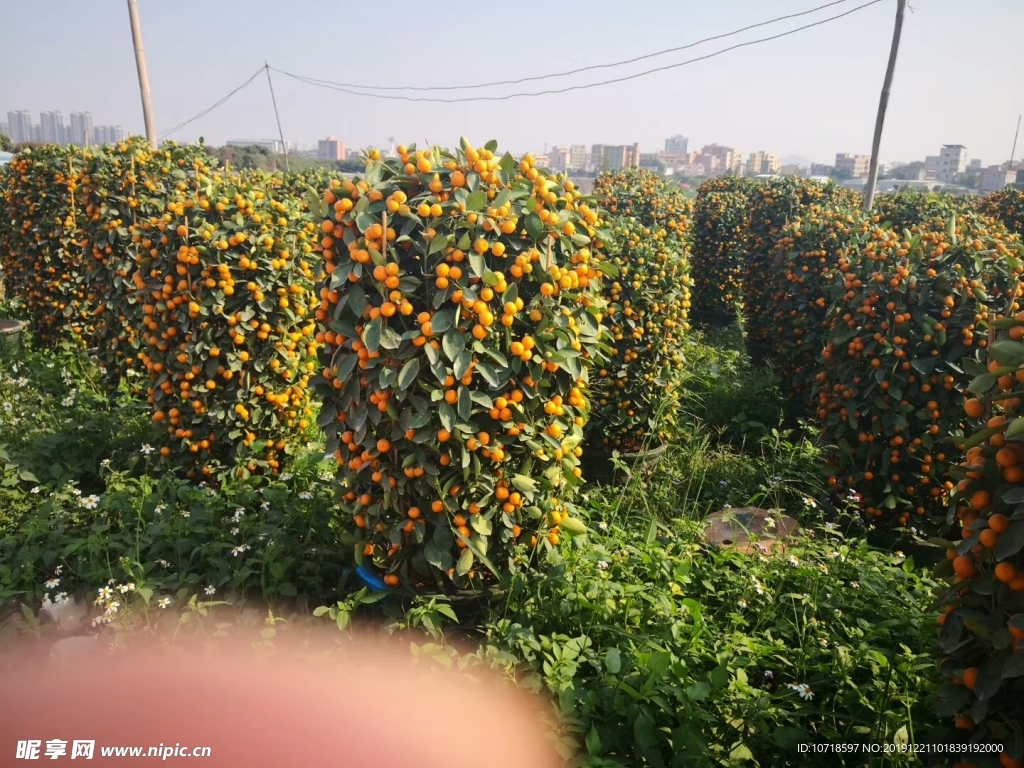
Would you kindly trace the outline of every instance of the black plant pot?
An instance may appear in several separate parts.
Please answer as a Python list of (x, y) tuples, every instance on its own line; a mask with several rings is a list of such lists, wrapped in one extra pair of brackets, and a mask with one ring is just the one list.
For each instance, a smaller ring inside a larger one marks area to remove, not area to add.
[(764, 343), (758, 342), (747, 341), (745, 345), (747, 352), (752, 364), (756, 367), (762, 367), (767, 365), (770, 361), (773, 354), (773, 350), (772, 345)]
[(691, 309), (689, 316), (690, 323), (695, 327), (702, 328), (723, 328), (735, 325), (737, 320), (735, 312), (727, 312), (712, 310), (707, 310)]

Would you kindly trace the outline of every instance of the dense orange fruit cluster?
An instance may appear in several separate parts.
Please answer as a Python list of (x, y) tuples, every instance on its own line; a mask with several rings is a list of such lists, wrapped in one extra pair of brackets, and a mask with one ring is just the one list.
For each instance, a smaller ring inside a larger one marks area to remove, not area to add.
[(980, 202), (980, 208), (982, 212), (1003, 222), (1009, 230), (1018, 234), (1024, 236), (1024, 190), (1017, 188), (1008, 187), (1003, 190), (990, 194)]
[(908, 525), (927, 530), (944, 529), (945, 512), (951, 485), (945, 475), (959, 457), (950, 437), (962, 436), (965, 427), (959, 393), (970, 382), (970, 360), (977, 360), (987, 344), (986, 329), (993, 313), (1014, 304), (1020, 267), (1021, 242), (997, 222), (972, 214), (956, 218), (928, 220), (901, 232), (875, 225), (851, 254), (839, 259), (822, 370), (817, 374), (816, 410), (825, 436), (836, 448), (830, 458), (834, 487), (855, 489), (863, 498), (867, 515), (885, 526)]
[(356, 540), (356, 560), (383, 570), (386, 584), (467, 586), (488, 580), (491, 568), (513, 568), (537, 546), (557, 545), (561, 534), (580, 530), (568, 493), (580, 483), (579, 454), (589, 410), (588, 373), (600, 351), (604, 312), (599, 292), (598, 217), (569, 180), (540, 171), (529, 155), (517, 164), (510, 155), (498, 155), (494, 141), (477, 149), (464, 140), (458, 150), (398, 148), (400, 158), (383, 160), (373, 151), (362, 176), (330, 185), (323, 198), (320, 248), (325, 262), (316, 315), (324, 372), (315, 381), (323, 403), (320, 421), (339, 465), (344, 521)]
[(705, 181), (698, 190), (695, 206), (693, 236), (692, 275), (694, 284), (693, 305), (696, 310), (734, 314), (741, 300), (746, 247), (747, 206), (750, 193), (756, 182), (744, 177), (722, 176)]
[(1024, 313), (1003, 314), (991, 324), (999, 330), (988, 350), (988, 370), (973, 379), (963, 409), (968, 419), (967, 453), (962, 465), (952, 469), (950, 479), (958, 484), (953, 498), (963, 537), (948, 553), (949, 562), (942, 571), (950, 576), (950, 586), (939, 595), (941, 642), (947, 656), (939, 666), (948, 683), (937, 692), (937, 710), (976, 741), (1004, 743), (1003, 765), (1024, 765), (1024, 750), (1019, 731), (1024, 719), (1024, 416), (1021, 409), (1024, 387)]

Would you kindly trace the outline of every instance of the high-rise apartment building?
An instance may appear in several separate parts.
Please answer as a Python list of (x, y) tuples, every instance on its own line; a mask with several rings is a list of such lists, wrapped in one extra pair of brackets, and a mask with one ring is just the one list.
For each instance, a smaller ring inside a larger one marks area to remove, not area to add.
[(587, 168), (590, 163), (590, 154), (585, 145), (571, 145), (570, 150), (569, 164), (566, 170), (583, 170)]
[(317, 159), (324, 160), (341, 161), (346, 159), (346, 150), (344, 142), (332, 136), (324, 140), (318, 140)]
[(548, 154), (549, 161), (548, 168), (553, 171), (559, 172), (569, 170), (571, 158), (571, 151), (570, 147), (560, 147), (556, 146), (551, 148)]
[(723, 173), (728, 173), (741, 174), (743, 167), (743, 161), (740, 152), (732, 148), (716, 144), (704, 145), (699, 154), (712, 158), (716, 158), (719, 162)]
[(107, 125), (101, 125), (95, 127), (93, 131), (93, 143), (97, 145), (108, 144), (114, 144), (124, 139), (125, 135), (123, 128), (121, 126)]
[(44, 111), (40, 113), (40, 138), (42, 142), (56, 144), (66, 144), (66, 130), (64, 125), (62, 112), (58, 110), (56, 111)]
[(66, 139), (68, 143), (78, 146), (82, 146), (93, 143), (93, 121), (91, 112), (86, 112), (76, 111), (69, 114), (69, 126), (67, 132)]
[(664, 151), (669, 154), (680, 155), (686, 155), (688, 152), (688, 138), (681, 135), (676, 135), (665, 140), (665, 147)]
[(30, 110), (16, 110), (7, 112), (8, 120), (9, 137), (15, 144), (35, 140), (31, 115)]

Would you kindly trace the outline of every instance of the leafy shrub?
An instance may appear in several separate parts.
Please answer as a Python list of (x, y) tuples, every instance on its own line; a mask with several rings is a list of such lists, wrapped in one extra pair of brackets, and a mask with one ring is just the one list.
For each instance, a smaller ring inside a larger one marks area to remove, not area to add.
[(935, 640), (925, 605), (934, 583), (894, 557), (824, 534), (824, 538), (803, 541), (782, 556), (767, 558), (710, 550), (698, 541), (699, 528), (692, 522), (676, 520), (664, 525), (610, 524), (607, 531), (577, 540), (554, 560), (545, 579), (515, 581), (508, 601), (485, 623), (487, 642), (477, 655), (518, 675), (522, 686), (550, 694), (565, 756), (584, 766), (710, 766), (746, 760), (761, 765), (804, 765), (796, 745), (811, 742), (884, 742), (929, 731), (928, 677)]
[(385, 584), (417, 587), (449, 580), (460, 588), (489, 579), (482, 567), (502, 568), (521, 551), (517, 544), (556, 545), (562, 529), (572, 530), (568, 491), (579, 483), (582, 430), (588, 415), (587, 374), (600, 350), (602, 310), (597, 288), (597, 213), (581, 202), (571, 182), (536, 169), (529, 155), (517, 166), (511, 155), (495, 156), (495, 142), (477, 150), (464, 140), (459, 151), (400, 149), (401, 162), (370, 156), (365, 175), (333, 186), (325, 193), (322, 247), (326, 277), (319, 285), (321, 302), (318, 314), (324, 372), (315, 382), (324, 403), (319, 421), (338, 460), (345, 526), (357, 537), (356, 558), (385, 571)]
[(642, 225), (654, 231), (664, 230), (666, 238), (678, 238), (682, 248), (688, 247), (693, 211), (693, 204), (676, 184), (653, 172), (645, 169), (629, 168), (624, 170), (603, 172), (595, 179), (594, 192), (601, 206), (606, 209), (614, 216), (633, 217)]
[(155, 152), (141, 136), (85, 152), (82, 190), (81, 245), (84, 250), (84, 275), (95, 323), (92, 342), (107, 371), (109, 384), (113, 389), (131, 370), (137, 373), (145, 368), (139, 359), (144, 302), (137, 293), (145, 287), (142, 275), (137, 273), (137, 258), (144, 249), (153, 257), (164, 243), (156, 241), (144, 247), (141, 224), (162, 216), (175, 188), (183, 185), (196, 173), (208, 173), (208, 160), (203, 145), (181, 147), (169, 142)]
[(1002, 190), (986, 196), (979, 204), (979, 209), (984, 213), (1000, 220), (1012, 232), (1024, 236), (1024, 190), (1008, 187)]
[(274, 473), (281, 468), (289, 437), (299, 434), (312, 424), (308, 382), (316, 367), (313, 312), (317, 305), (313, 295), (315, 226), (293, 197), (275, 198), (258, 172), (233, 177), (209, 176), (198, 172), (176, 185), (162, 215), (138, 221), (131, 240), (143, 247), (135, 255), (137, 269), (131, 278), (144, 298), (140, 358), (149, 375), (148, 401), (153, 407), (153, 421), (165, 430), (160, 452), (179, 467), (190, 467), (190, 476), (213, 474), (211, 464), (248, 457), (246, 471), (255, 471), (262, 464)]
[(838, 187), (832, 183), (825, 184), (795, 177), (765, 180), (753, 187), (748, 202), (746, 261), (744, 267), (744, 318), (748, 344), (752, 357), (759, 357), (758, 348), (771, 349), (772, 313), (765, 278), (770, 268), (770, 252), (783, 226), (816, 203), (826, 208), (833, 205), (856, 206), (859, 196), (853, 191)]
[(840, 260), (826, 346), (817, 388), (818, 412), (824, 436), (835, 448), (829, 461), (833, 486), (859, 491), (869, 518), (884, 526), (909, 525), (933, 531), (945, 528), (945, 511), (950, 484), (946, 479), (949, 467), (960, 458), (950, 439), (963, 435), (964, 421), (959, 392), (971, 381), (969, 362), (986, 346), (985, 329), (990, 313), (1006, 307), (1021, 271), (1021, 243), (996, 222), (972, 214), (954, 220), (934, 219), (900, 232), (874, 227), (852, 257)]
[(995, 320), (998, 339), (988, 348), (990, 370), (974, 379), (965, 406), (971, 435), (963, 466), (952, 468), (951, 477), (958, 482), (954, 500), (963, 537), (949, 553), (951, 560), (941, 572), (950, 575), (950, 586), (939, 595), (942, 651), (947, 655), (940, 668), (948, 683), (938, 691), (937, 712), (957, 728), (968, 731), (973, 741), (1004, 743), (1011, 765), (1024, 762), (1024, 738), (1019, 727), (1024, 720), (1024, 492), (1024, 443), (1021, 438), (1024, 421), (1019, 417), (1024, 373), (1024, 315), (1020, 314)]
[(958, 216), (972, 212), (975, 208), (974, 198), (962, 197), (940, 192), (902, 191), (896, 193), (879, 196), (875, 199), (872, 214), (876, 219), (876, 223), (887, 225), (901, 235), (903, 230), (934, 218), (940, 218), (947, 220), (952, 216)]
[(633, 452), (670, 439), (674, 431), (678, 408), (678, 380), (684, 363), (680, 343), (682, 334), (689, 328), (686, 318), (689, 299), (687, 262), (678, 240), (661, 229), (653, 231), (635, 218), (612, 219), (614, 245), (609, 246), (606, 258), (614, 268), (605, 288), (609, 306), (607, 323), (612, 336), (610, 354), (593, 376), (594, 406), (587, 428), (587, 448)]
[(733, 314), (742, 297), (748, 199), (755, 182), (745, 177), (722, 176), (705, 181), (698, 190), (694, 214), (692, 271), (694, 284), (693, 305), (696, 310), (728, 313)]
[(83, 272), (83, 256), (79, 241), (79, 227), (83, 213), (81, 187), (84, 162), (79, 150), (73, 147), (47, 146), (22, 151), (11, 161), (3, 196), (5, 209), (0, 221), (0, 245), (3, 249), (5, 282), (8, 295), (23, 300), (33, 332), (42, 343), (54, 346), (61, 340), (89, 340), (94, 328)]
[(824, 207), (815, 204), (783, 226), (769, 256), (769, 265), (763, 280), (771, 332), (773, 352), (783, 389), (798, 412), (809, 407), (816, 376), (821, 366), (821, 354), (826, 342), (827, 328), (826, 319), (830, 305), (831, 284), (841, 260), (849, 260), (860, 236), (867, 232), (868, 224), (854, 208)]

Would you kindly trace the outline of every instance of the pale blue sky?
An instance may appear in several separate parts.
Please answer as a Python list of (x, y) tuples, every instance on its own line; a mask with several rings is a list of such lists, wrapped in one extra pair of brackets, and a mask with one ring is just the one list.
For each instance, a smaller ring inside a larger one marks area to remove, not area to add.
[[(392, 2), (342, 3), (254, 0), (139, 0), (158, 131), (166, 130), (211, 105), (267, 61), (278, 68), (329, 80), (396, 85), (435, 85), (510, 79), (636, 56), (823, 4), (826, 0), (606, 0), (568, 4), (523, 0), (517, 4)], [(572, 93), (506, 101), (446, 105), (381, 101), (322, 90), (276, 75), (275, 88), (286, 138), (307, 143), (334, 134), (352, 147), (386, 146), (390, 134), (402, 142), (454, 144), (463, 133), (479, 144), (493, 137), (511, 151), (541, 150), (545, 144), (640, 143), (643, 152), (662, 148), (665, 136), (688, 135), (692, 149), (714, 141), (748, 152), (761, 149), (831, 163), (836, 152), (868, 153), (889, 44), (896, 0), (885, 0), (845, 18), (783, 39), (734, 51), (713, 59), (624, 83)], [(941, 143), (961, 143), (988, 165), (1007, 160), (1018, 114), (1024, 109), (1024, 0), (911, 0), (882, 146), (882, 159), (911, 160), (937, 153)], [(95, 124), (121, 124), (132, 133), (143, 129), (126, 2), (0, 0), (0, 122), (9, 109), (52, 110), (91, 110)], [(277, 134), (265, 78), (260, 78), (221, 108), (173, 136), (179, 140), (271, 137)], [(865, 1), (853, 0), (817, 13), (623, 68), (524, 85), (529, 90), (594, 81), (682, 60), (839, 13)]]

